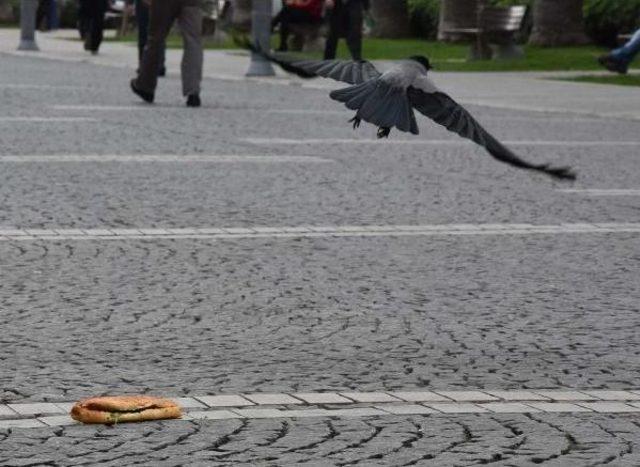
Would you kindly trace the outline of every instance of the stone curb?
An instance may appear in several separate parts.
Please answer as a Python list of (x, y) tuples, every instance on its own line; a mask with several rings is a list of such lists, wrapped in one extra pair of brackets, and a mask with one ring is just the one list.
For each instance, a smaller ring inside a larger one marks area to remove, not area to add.
[[(185, 410), (184, 420), (260, 419), (266, 418), (353, 417), (405, 415), (461, 414), (481, 413), (488, 414), (521, 413), (640, 413), (640, 390), (556, 390), (526, 390), (488, 391), (472, 390), (449, 391), (338, 392), (302, 393), (262, 393), (215, 395), (174, 398)], [(0, 429), (74, 425), (78, 424), (67, 415), (73, 402), (35, 402), (31, 403), (13, 403), (0, 405)]]

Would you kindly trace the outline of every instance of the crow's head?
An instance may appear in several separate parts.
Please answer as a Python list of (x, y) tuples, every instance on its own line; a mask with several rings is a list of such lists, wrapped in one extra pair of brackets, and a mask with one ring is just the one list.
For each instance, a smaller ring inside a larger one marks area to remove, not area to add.
[(433, 68), (430, 63), (429, 59), (427, 57), (423, 56), (410, 56), (409, 59), (417, 62), (424, 66), (427, 70), (429, 70)]

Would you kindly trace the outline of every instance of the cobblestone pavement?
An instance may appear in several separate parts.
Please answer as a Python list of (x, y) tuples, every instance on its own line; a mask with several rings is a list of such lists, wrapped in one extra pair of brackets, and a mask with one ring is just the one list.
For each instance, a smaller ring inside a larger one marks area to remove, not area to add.
[[(354, 134), (345, 122), (352, 116), (326, 98), (326, 91), (250, 82), (205, 81), (202, 110), (184, 109), (177, 78), (162, 80), (154, 108), (140, 105), (127, 90), (127, 73), (121, 69), (0, 55), (0, 230), (44, 229), (65, 231), (66, 238), (0, 241), (0, 404), (71, 400), (101, 393), (148, 392), (170, 396), (234, 393), (277, 392), (580, 388), (635, 389), (640, 387), (638, 327), (640, 235), (634, 232), (550, 232), (533, 235), (347, 236), (301, 237), (73, 239), (73, 229), (171, 229), (330, 226), (370, 226), (518, 224), (545, 226), (640, 222), (637, 121), (469, 107), (488, 128), (507, 141), (525, 141), (516, 148), (526, 158), (576, 166), (581, 179), (573, 186), (502, 166), (477, 149), (424, 122), (421, 143), (401, 144), (407, 137), (393, 135), (390, 143), (371, 143), (376, 131), (368, 127)], [(481, 465), (638, 465), (639, 417), (632, 414), (478, 414), (391, 415), (385, 417), (161, 422), (135, 426), (0, 429), (0, 465)], [(294, 144), (268, 140), (324, 140)], [(600, 192), (560, 191), (567, 188), (605, 190)], [(363, 145), (345, 141), (363, 137)]]

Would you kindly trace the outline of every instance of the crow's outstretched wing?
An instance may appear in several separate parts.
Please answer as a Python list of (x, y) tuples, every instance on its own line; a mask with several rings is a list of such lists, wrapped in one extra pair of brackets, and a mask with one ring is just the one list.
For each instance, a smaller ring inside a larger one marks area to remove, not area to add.
[(332, 79), (350, 84), (359, 84), (380, 77), (381, 73), (376, 69), (374, 65), (367, 61), (319, 60), (304, 60), (298, 59), (282, 54), (273, 54), (265, 51), (256, 45), (248, 41), (245, 41), (240, 44), (270, 61), (278, 65), (284, 70), (303, 78), (309, 78), (322, 77)]
[(281, 66), (285, 71), (289, 71), (304, 77), (314, 77), (318, 76), (332, 79), (354, 85), (362, 83), (380, 77), (381, 73), (368, 61), (319, 60), (302, 60), (288, 61), (279, 56), (274, 56), (272, 60)]
[(532, 164), (521, 159), (484, 129), (465, 109), (446, 94), (436, 90), (430, 84), (427, 91), (411, 86), (407, 89), (407, 94), (413, 107), (421, 113), (432, 119), (437, 123), (442, 125), (449, 130), (482, 146), (496, 159), (516, 167), (543, 172), (555, 178), (567, 180), (575, 180), (577, 175), (568, 167), (552, 167), (547, 164)]

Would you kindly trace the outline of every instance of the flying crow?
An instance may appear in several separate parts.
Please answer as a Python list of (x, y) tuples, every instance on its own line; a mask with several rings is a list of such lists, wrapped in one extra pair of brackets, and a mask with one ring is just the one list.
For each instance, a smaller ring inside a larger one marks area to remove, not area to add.
[(553, 167), (547, 164), (533, 164), (521, 159), (484, 129), (466, 110), (449, 96), (437, 88), (427, 75), (428, 71), (432, 68), (428, 59), (422, 56), (414, 56), (402, 61), (384, 73), (377, 70), (374, 65), (367, 61), (315, 60), (298, 60), (264, 52), (252, 44), (246, 44), (256, 53), (277, 64), (286, 71), (304, 78), (323, 77), (347, 83), (352, 86), (329, 93), (331, 98), (344, 104), (350, 109), (358, 112), (351, 121), (356, 129), (363, 120), (378, 126), (378, 138), (386, 138), (394, 127), (401, 131), (415, 134), (419, 133), (413, 108), (449, 130), (482, 146), (496, 159), (516, 167), (543, 172), (558, 179), (575, 180), (576, 174), (568, 167)]

